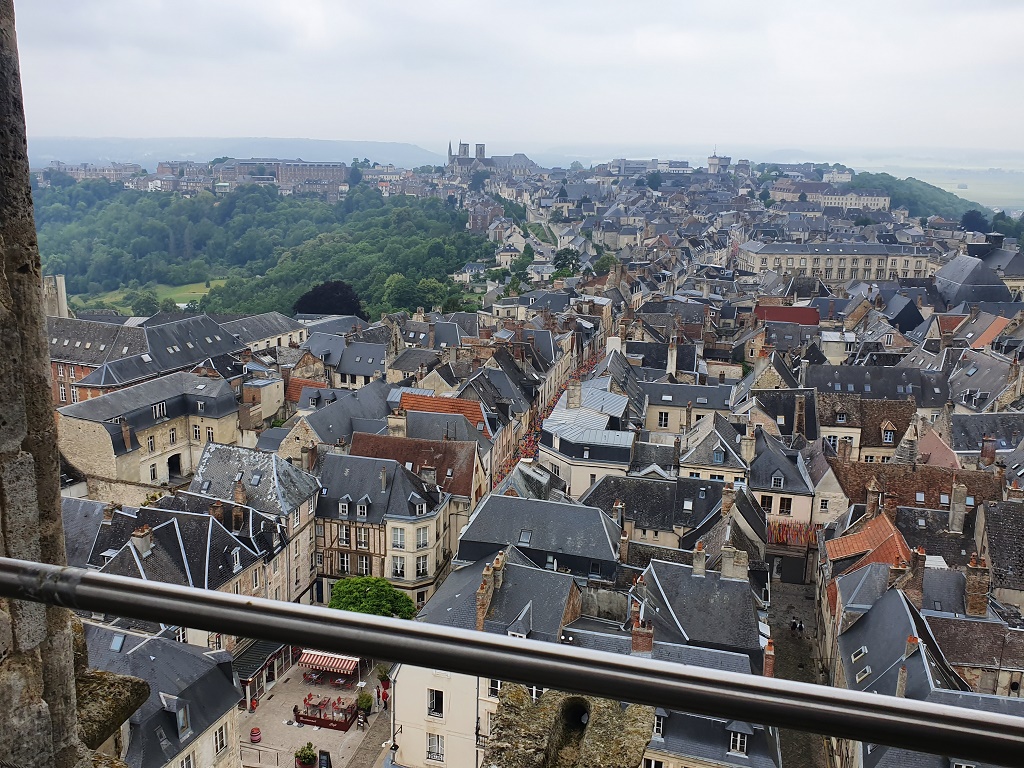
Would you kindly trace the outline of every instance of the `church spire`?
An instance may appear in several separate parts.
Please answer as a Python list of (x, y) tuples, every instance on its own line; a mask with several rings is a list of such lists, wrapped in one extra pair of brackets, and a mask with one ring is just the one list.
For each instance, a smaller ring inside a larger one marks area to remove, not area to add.
[(450, 165), (453, 161), (452, 145), (451, 141), (449, 141), (448, 148), (448, 164)]

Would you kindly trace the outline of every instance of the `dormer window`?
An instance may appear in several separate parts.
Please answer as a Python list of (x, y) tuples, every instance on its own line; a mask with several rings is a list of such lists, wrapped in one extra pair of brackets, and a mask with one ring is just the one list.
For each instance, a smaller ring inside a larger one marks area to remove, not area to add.
[(713, 452), (713, 462), (716, 464), (723, 464), (725, 459), (725, 455), (724, 451), (721, 447), (717, 447)]
[(368, 510), (368, 504), (362, 503), (357, 505), (357, 517), (366, 517)]
[(893, 430), (883, 430), (883, 443), (888, 444), (892, 444), (894, 441), (895, 434)]
[(747, 742), (748, 736), (744, 733), (734, 731), (730, 733), (730, 739), (729, 752), (731, 753), (747, 755)]
[(338, 503), (339, 515), (343, 515), (347, 516), (349, 513), (349, 503), (342, 501)]
[(419, 516), (425, 515), (427, 512), (427, 504), (422, 502), (416, 504), (416, 515)]
[(241, 568), (240, 548), (236, 548), (231, 552), (233, 571), (238, 572)]
[(847, 419), (847, 414), (844, 412), (837, 412), (836, 419), (837, 423), (846, 423)]
[(783, 476), (779, 475), (774, 475), (771, 479), (771, 487), (774, 489), (780, 489), (784, 487), (784, 480)]
[(665, 716), (656, 714), (653, 732), (654, 738), (663, 739), (664, 730)]

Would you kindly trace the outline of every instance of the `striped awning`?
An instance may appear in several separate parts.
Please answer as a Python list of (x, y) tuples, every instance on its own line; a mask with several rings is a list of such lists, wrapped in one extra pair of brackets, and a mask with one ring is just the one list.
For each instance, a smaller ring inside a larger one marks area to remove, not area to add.
[(340, 674), (350, 674), (354, 672), (359, 662), (359, 658), (332, 653), (307, 650), (303, 652), (298, 662), (299, 665), (306, 668)]

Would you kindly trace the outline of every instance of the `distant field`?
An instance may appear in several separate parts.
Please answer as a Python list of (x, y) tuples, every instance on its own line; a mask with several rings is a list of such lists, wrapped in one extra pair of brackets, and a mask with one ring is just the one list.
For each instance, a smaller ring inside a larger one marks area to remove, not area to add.
[[(160, 302), (169, 297), (181, 306), (192, 300), (198, 300), (207, 294), (211, 288), (206, 288), (205, 281), (191, 284), (176, 286), (157, 284), (151, 287)], [(81, 295), (72, 296), (70, 300), (76, 300), (80, 303), (90, 303), (101, 301), (126, 313), (130, 313), (130, 308), (123, 303), (124, 295), (128, 289), (123, 288), (93, 296)], [(216, 287), (225, 284), (226, 279), (215, 279), (210, 281), (211, 287)]]
[[(1008, 212), (1024, 208), (1024, 172), (992, 169), (919, 168), (887, 166), (875, 168), (864, 167), (863, 170), (874, 172), (885, 172), (901, 178), (912, 176), (964, 198), (976, 201), (985, 205), (1004, 209)], [(967, 188), (959, 188), (962, 183)]]

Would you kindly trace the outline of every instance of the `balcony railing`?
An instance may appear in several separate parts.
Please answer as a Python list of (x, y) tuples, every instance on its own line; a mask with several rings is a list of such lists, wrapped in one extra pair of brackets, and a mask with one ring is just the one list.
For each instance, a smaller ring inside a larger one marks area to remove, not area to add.
[(941, 755), (969, 756), (972, 761), (1018, 766), (1024, 745), (1024, 718), (903, 698), (715, 670), (467, 630), (132, 579), (79, 569), (0, 557), (0, 596), (58, 605), (77, 610), (104, 613), (348, 654), (386, 658), (412, 665), (563, 690), (721, 718), (772, 725)]

